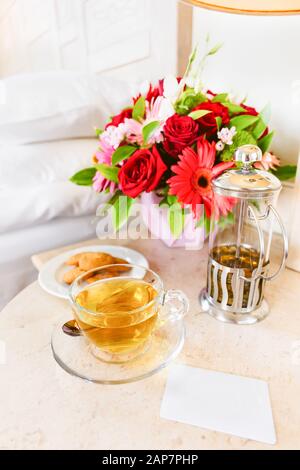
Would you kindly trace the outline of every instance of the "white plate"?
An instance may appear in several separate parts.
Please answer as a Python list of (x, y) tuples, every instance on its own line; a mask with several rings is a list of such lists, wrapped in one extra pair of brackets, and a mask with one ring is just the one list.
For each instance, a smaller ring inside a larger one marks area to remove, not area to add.
[(50, 294), (58, 297), (68, 299), (69, 286), (63, 282), (63, 275), (71, 268), (64, 264), (74, 254), (88, 252), (101, 252), (109, 254), (115, 257), (121, 258), (132, 264), (148, 268), (149, 264), (147, 260), (143, 255), (136, 251), (126, 247), (107, 245), (97, 245), (93, 246), (86, 246), (65, 252), (48, 261), (42, 268), (39, 274), (38, 280), (41, 287)]

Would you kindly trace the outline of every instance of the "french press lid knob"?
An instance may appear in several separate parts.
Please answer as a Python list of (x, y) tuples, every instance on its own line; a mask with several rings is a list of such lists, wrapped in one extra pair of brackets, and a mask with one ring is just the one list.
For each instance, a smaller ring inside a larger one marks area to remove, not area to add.
[(262, 160), (262, 153), (261, 149), (257, 146), (255, 145), (248, 144), (238, 147), (234, 154), (234, 161), (242, 163), (242, 169), (250, 169), (253, 163), (257, 162)]
[(253, 164), (262, 160), (262, 151), (257, 145), (243, 145), (237, 148), (234, 154), (234, 161), (240, 164), (234, 168), (226, 171), (213, 180), (213, 190), (222, 194), (226, 190), (226, 195), (235, 197), (252, 198), (255, 193), (261, 196), (270, 195), (272, 192), (281, 190), (281, 183), (275, 175), (267, 171), (252, 166)]

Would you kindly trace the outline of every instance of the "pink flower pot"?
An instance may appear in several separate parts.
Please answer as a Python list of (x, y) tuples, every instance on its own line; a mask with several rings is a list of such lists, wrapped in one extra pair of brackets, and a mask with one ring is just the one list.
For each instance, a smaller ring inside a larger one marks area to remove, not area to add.
[(161, 240), (169, 247), (184, 247), (187, 249), (202, 249), (205, 239), (205, 231), (203, 227), (195, 228), (195, 222), (191, 213), (185, 217), (185, 224), (184, 229), (179, 238), (174, 238), (171, 232), (168, 221), (168, 208), (164, 207), (159, 207), (160, 200), (162, 199), (152, 192), (153, 193), (143, 193), (141, 196), (141, 210), (142, 218), (152, 235)]

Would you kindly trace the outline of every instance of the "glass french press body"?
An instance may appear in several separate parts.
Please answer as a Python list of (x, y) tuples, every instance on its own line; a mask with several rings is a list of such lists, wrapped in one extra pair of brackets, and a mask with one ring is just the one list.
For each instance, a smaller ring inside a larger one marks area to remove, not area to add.
[[(216, 318), (223, 321), (241, 324), (252, 324), (265, 318), (269, 311), (264, 295), (266, 281), (270, 281), (276, 278), (285, 266), (288, 250), (288, 243), (285, 229), (278, 213), (275, 208), (277, 199), (282, 186), (278, 178), (269, 172), (257, 169), (252, 166), (255, 162), (262, 160), (262, 151), (255, 145), (245, 145), (238, 148), (235, 153), (235, 159), (237, 168), (227, 171), (213, 181), (214, 204), (211, 220), (209, 243), (209, 255), (207, 271), (207, 286), (200, 292), (200, 302), (202, 310), (206, 311)], [(276, 272), (270, 273), (270, 254), (272, 242), (272, 237), (275, 223), (279, 228), (283, 243), (283, 251), (280, 265)], [(229, 214), (224, 225), (220, 216), (225, 207)]]

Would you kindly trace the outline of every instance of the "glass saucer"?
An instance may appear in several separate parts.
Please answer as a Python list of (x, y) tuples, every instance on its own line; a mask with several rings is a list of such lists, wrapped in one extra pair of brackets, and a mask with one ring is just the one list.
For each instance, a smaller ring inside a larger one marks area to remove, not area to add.
[(178, 356), (183, 346), (185, 334), (184, 325), (182, 321), (170, 321), (165, 324), (154, 332), (144, 353), (137, 357), (124, 363), (107, 363), (97, 358), (92, 352), (91, 347), (84, 336), (72, 337), (65, 334), (62, 330), (63, 320), (54, 330), (52, 336), (51, 344), (53, 355), (58, 364), (68, 373), (94, 383), (105, 384), (119, 384), (133, 382), (151, 376), (165, 367)]

